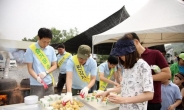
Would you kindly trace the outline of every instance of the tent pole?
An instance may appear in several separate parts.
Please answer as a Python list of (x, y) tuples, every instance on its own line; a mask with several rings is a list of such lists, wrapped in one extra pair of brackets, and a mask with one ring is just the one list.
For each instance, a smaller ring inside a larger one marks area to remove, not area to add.
[(108, 54), (110, 54), (114, 46), (114, 42), (113, 42), (110, 53)]
[(93, 58), (94, 50), (93, 40), (93, 38), (92, 41), (92, 56)]

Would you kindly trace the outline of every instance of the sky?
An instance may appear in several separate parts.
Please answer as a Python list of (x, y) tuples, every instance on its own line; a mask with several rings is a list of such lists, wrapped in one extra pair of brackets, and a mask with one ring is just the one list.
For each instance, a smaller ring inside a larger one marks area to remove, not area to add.
[(132, 15), (135, 13), (142, 7), (146, 4), (148, 0), (0, 0), (0, 38), (2, 39), (21, 40), (25, 37), (28, 38), (32, 38), (37, 35), (37, 31), (42, 27), (51, 28), (55, 28), (59, 30), (68, 30), (72, 28), (73, 30), (75, 27), (78, 29), (79, 33), (83, 32), (101, 21), (114, 13), (120, 9), (125, 5), (126, 8), (129, 14)]

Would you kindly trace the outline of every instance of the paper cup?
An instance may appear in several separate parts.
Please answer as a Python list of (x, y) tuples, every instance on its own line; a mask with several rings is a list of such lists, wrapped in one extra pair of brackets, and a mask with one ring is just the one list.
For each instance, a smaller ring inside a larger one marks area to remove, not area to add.
[(90, 97), (86, 97), (86, 101), (91, 101), (91, 95)]
[(61, 93), (60, 97), (61, 96), (62, 99), (65, 95), (65, 93)]
[(102, 101), (102, 106), (107, 106), (107, 101)]
[(62, 100), (62, 99), (61, 95), (58, 95), (57, 99), (58, 97), (58, 100)]
[(101, 97), (97, 98), (97, 103), (100, 104), (101, 104), (101, 98), (99, 98)]
[(50, 99), (50, 101), (56, 101), (56, 95), (49, 95)]
[(42, 98), (40, 99), (40, 103), (41, 105), (44, 101), (48, 101), (46, 99)]
[(54, 94), (56, 102), (57, 101), (59, 100), (59, 95), (58, 94)]
[(95, 96), (91, 96), (91, 101), (94, 101), (95, 100)]
[(51, 100), (50, 96), (44, 96), (44, 99), (48, 100), (46, 101), (51, 101)]
[(50, 105), (49, 101), (44, 100), (43, 102), (42, 100), (42, 106), (45, 108), (50, 106)]

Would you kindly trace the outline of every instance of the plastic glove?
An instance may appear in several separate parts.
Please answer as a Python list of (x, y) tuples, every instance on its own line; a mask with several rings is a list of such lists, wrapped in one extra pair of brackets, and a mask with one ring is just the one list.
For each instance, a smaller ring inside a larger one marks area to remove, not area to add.
[(38, 76), (37, 77), (37, 81), (40, 83), (42, 83), (42, 79)]
[(48, 74), (46, 72), (42, 72), (40, 73), (39, 74), (40, 78), (42, 78), (42, 79)]
[(63, 97), (62, 102), (62, 104), (64, 104), (68, 101), (71, 101), (69, 102), (73, 103), (72, 93), (71, 92), (67, 92), (67, 94)]
[(87, 87), (85, 87), (81, 90), (80, 95), (84, 95), (82, 96), (85, 97), (88, 95), (89, 88)]
[(151, 70), (152, 68), (154, 72), (157, 73), (161, 72), (161, 69), (156, 65), (151, 65), (150, 68), (151, 66)]

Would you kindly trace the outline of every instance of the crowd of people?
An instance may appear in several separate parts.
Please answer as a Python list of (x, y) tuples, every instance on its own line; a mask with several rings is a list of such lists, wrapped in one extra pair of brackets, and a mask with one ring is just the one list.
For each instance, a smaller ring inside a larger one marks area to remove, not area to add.
[[(66, 82), (66, 94), (62, 101), (65, 102), (69, 101), (73, 102), (72, 95), (80, 95), (81, 97), (85, 97), (94, 90), (98, 90), (105, 91), (105, 92), (100, 93), (96, 96), (108, 97), (108, 100), (114, 103), (120, 104), (119, 110), (183, 110), (184, 96), (184, 91), (183, 87), (184, 79), (184, 53), (181, 53), (178, 57), (178, 62), (173, 64), (169, 66), (167, 62), (161, 52), (157, 50), (153, 50), (146, 48), (141, 45), (140, 40), (136, 33), (128, 33), (123, 36), (117, 41), (108, 58), (105, 62), (101, 63), (97, 68), (97, 62), (90, 56), (91, 52), (91, 48), (87, 45), (81, 45), (78, 47), (77, 54), (72, 56), (69, 52), (66, 52), (64, 44), (60, 44), (57, 48), (59, 54), (56, 56), (55, 52), (53, 47), (49, 46), (49, 44), (52, 39), (52, 34), (50, 30), (46, 28), (40, 28), (38, 32), (38, 41), (30, 46), (26, 51), (25, 56), (25, 61), (27, 64), (28, 71), (30, 75), (30, 95), (38, 95), (40, 99), (46, 95), (54, 94), (54, 90), (55, 82), (52, 73), (57, 67), (61, 71), (58, 74), (57, 93), (61, 95), (63, 87)], [(159, 67), (160, 71), (156, 72), (150, 67), (154, 65)], [(114, 88), (106, 91), (106, 89), (109, 84), (113, 85)], [(121, 95), (114, 95), (109, 93), (115, 92)], [(114, 76), (114, 80), (110, 79)]]

